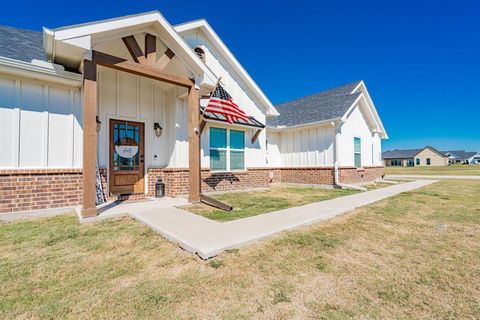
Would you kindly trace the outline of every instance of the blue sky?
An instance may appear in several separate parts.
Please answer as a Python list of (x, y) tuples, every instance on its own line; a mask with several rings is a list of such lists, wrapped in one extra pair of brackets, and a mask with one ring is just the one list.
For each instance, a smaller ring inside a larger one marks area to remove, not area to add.
[(480, 151), (480, 103), (478, 99), (480, 92), (480, 1), (472, 0), (446, 1), (442, 0), (430, 1), (301, 1), (213, 1), (205, 0), (188, 1), (176, 0), (164, 1), (124, 0), (68, 3), (64, 1), (17, 1), (3, 3), (0, 12), (0, 24), (38, 30), (43, 26), (51, 28), (158, 9), (173, 24), (200, 18), (206, 18), (216, 31), (274, 104), (280, 103), (359, 79), (365, 81), (390, 137), (383, 144), (384, 150), (392, 148), (412, 148), (430, 145), (443, 149), (466, 149)]

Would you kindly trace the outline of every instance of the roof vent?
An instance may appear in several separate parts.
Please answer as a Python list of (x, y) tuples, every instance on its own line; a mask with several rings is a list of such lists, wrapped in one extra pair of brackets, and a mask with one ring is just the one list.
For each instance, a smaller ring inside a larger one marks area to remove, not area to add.
[(200, 47), (195, 47), (194, 50), (195, 53), (199, 56), (201, 60), (205, 62), (205, 51)]

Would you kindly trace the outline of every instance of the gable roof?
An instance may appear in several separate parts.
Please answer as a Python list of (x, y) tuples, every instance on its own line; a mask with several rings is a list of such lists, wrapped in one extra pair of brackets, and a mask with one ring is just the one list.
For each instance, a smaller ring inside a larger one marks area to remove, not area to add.
[(209, 24), (205, 19), (199, 19), (174, 26), (175, 31), (181, 34), (194, 30), (202, 30), (210, 43), (212, 43), (215, 48), (232, 68), (240, 77), (240, 78), (259, 100), (265, 107), (267, 115), (279, 115), (276, 109), (260, 88), (244, 68)]
[(0, 26), (0, 56), (26, 62), (30, 62), (34, 59), (41, 60), (46, 60), (43, 45), (43, 37), (42, 32), (11, 27), (5, 26)]
[(342, 118), (352, 105), (360, 96), (362, 92), (353, 92), (362, 81), (356, 81), (331, 89), (327, 90), (295, 100), (284, 103), (276, 106), (276, 110), (281, 114), (277, 117), (267, 120), (267, 125), (276, 127), (283, 126), (287, 127)]
[(401, 150), (397, 149), (390, 151), (386, 151), (382, 153), (382, 159), (399, 159), (412, 158), (414, 157), (422, 151), (426, 149), (429, 149), (435, 153), (443, 157), (446, 157), (445, 153), (437, 150), (437, 149), (430, 146), (427, 146), (421, 149), (411, 149)]
[(478, 153), (476, 152), (467, 152), (464, 150), (452, 150), (448, 151), (442, 151), (445, 155), (450, 154), (457, 158), (461, 160), (466, 160), (476, 155)]
[(143, 30), (149, 30), (154, 34), (159, 34), (162, 41), (169, 48), (181, 59), (183, 63), (192, 74), (199, 76), (197, 80), (203, 84), (213, 87), (216, 80), (214, 76), (199, 57), (194, 52), (158, 10), (148, 12), (102, 20), (53, 29), (44, 28), (44, 45), (47, 57), (56, 62), (58, 57), (62, 64), (68, 63), (73, 68), (79, 67), (84, 57), (87, 56), (94, 45), (104, 40), (107, 41), (114, 35), (119, 37)]
[(389, 150), (382, 153), (382, 158), (385, 159), (400, 159), (411, 158), (415, 157), (418, 153), (422, 151), (424, 149), (410, 149), (402, 150), (396, 149), (394, 150)]

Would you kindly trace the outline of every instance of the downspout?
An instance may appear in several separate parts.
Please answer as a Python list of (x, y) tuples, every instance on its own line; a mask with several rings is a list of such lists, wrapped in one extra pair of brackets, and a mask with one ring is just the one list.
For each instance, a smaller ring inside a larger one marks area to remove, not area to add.
[(340, 148), (338, 147), (340, 138), (341, 128), (344, 122), (342, 121), (332, 121), (331, 124), (335, 131), (335, 135), (333, 143), (334, 153), (333, 151), (334, 169), (334, 182), (335, 186), (339, 187), (342, 189), (351, 189), (361, 191), (367, 191), (367, 189), (362, 187), (348, 184), (344, 184), (340, 182), (339, 162), (340, 154)]

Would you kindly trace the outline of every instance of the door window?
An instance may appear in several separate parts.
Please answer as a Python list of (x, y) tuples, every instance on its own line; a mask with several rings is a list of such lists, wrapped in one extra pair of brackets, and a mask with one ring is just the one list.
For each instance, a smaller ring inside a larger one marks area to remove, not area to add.
[(139, 171), (140, 155), (139, 149), (140, 143), (140, 127), (134, 124), (131, 124), (127, 123), (114, 123), (113, 128), (113, 171)]

